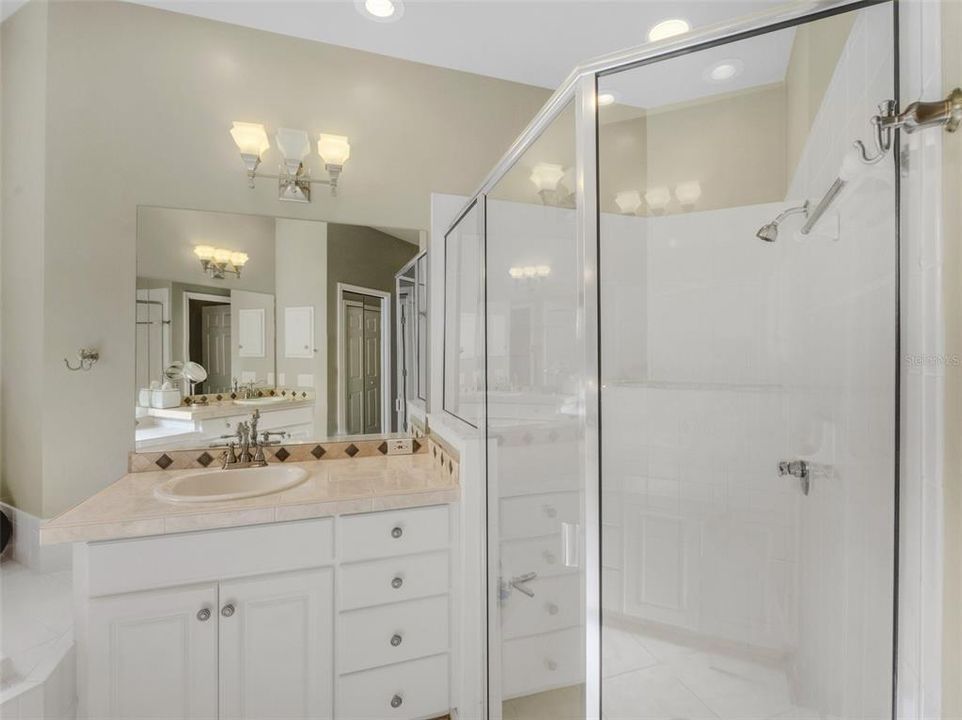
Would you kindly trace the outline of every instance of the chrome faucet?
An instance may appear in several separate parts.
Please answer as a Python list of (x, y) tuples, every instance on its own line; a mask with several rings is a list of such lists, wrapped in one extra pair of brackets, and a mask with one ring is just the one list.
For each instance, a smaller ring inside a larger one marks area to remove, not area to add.
[(245, 383), (241, 384), (237, 377), (232, 377), (232, 391), (234, 394), (242, 399), (250, 399), (255, 397), (255, 386), (260, 382), (256, 380), (252, 380)]
[(270, 439), (275, 436), (282, 438), (287, 435), (286, 431), (263, 431), (258, 440), (258, 425), (260, 418), (260, 411), (255, 409), (250, 420), (238, 423), (236, 433), (220, 436), (220, 440), (227, 440), (227, 443), (213, 443), (211, 447), (226, 447), (221, 455), (222, 469), (234, 469), (266, 466), (267, 462), (264, 452), (264, 447), (281, 443), (280, 439), (276, 440)]

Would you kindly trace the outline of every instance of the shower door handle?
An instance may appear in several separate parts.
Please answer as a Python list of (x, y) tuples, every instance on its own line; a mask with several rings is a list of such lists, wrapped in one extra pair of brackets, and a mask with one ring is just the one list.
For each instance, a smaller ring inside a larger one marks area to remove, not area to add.
[(510, 581), (510, 586), (532, 599), (536, 593), (527, 587), (526, 583), (536, 578), (538, 573), (534, 572), (529, 572), (518, 576), (513, 577)]
[(579, 568), (581, 565), (581, 557), (580, 546), (581, 530), (580, 525), (571, 523), (561, 522), (563, 561), (565, 567), (572, 568)]

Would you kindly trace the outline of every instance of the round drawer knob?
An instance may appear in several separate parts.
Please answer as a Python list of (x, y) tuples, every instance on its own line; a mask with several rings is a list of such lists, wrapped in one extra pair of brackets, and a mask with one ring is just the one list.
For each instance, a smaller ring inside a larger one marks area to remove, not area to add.
[(545, 606), (546, 612), (550, 615), (557, 615), (559, 611), (559, 608), (557, 604), (548, 602)]
[(396, 633), (392, 636), (390, 640), (390, 644), (394, 647), (400, 646), (403, 640), (402, 636)]
[(557, 662), (551, 659), (546, 659), (544, 664), (545, 664), (546, 669), (553, 672), (553, 671), (557, 670)]
[(403, 699), (400, 695), (396, 694), (392, 697), (390, 703), (391, 707), (395, 709), (399, 708), (403, 703)]
[(549, 518), (553, 518), (557, 517), (557, 512), (556, 508), (550, 505), (544, 505), (543, 509), (545, 515)]
[(403, 578), (397, 577), (392, 578), (391, 585), (393, 589), (400, 589), (403, 584)]
[(211, 612), (209, 608), (203, 608), (197, 612), (196, 616), (199, 621), (203, 622), (209, 620), (211, 616)]
[(231, 604), (226, 604), (221, 610), (221, 615), (224, 617), (230, 617), (234, 615), (235, 611), (235, 607)]
[(391, 530), (391, 534), (392, 538), (397, 539), (402, 537), (403, 533), (403, 529), (397, 525)]

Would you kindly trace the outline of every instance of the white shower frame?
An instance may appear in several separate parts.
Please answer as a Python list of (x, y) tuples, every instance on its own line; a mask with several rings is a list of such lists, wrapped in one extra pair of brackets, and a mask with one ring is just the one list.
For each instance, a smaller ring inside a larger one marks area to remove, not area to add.
[[(601, 719), (601, 601), (600, 408), (598, 328), (598, 254), (599, 220), (598, 212), (597, 107), (595, 101), (598, 77), (646, 64), (873, 5), (892, 4), (896, 17), (895, 37), (898, 43), (898, 0), (804, 0), (796, 4), (699, 29), (676, 37), (597, 57), (576, 67), (557, 89), (457, 213), (444, 234), (450, 233), (476, 202), (484, 211), (487, 195), (570, 103), (575, 107), (576, 158), (575, 179), (577, 249), (583, 283), (579, 291), (578, 318), (583, 324), (586, 338), (595, 338), (585, 344), (585, 377), (581, 388), (585, 419), (585, 451), (582, 457), (585, 513), (583, 531), (585, 634), (585, 719)], [(893, 684), (892, 717), (897, 718), (898, 523), (898, 509), (895, 518), (895, 616), (893, 620)], [(485, 666), (491, 657), (490, 644), (497, 641), (496, 630), (492, 627), (490, 605), (497, 602), (498, 570), (491, 568), (491, 559), (486, 553), (489, 606)], [(501, 718), (500, 707), (492, 708), (492, 698), (501, 699), (498, 679), (484, 678), (485, 718)], [(897, 372), (895, 397), (896, 431), (895, 493), (897, 506), (899, 482), (900, 378)], [(902, 320), (898, 313), (895, 357), (899, 358)], [(482, 280), (486, 275), (487, 225), (484, 229)], [(898, 65), (896, 68), (894, 101), (899, 105)], [(487, 406), (485, 401), (481, 421), (487, 431)], [(486, 314), (487, 288), (485, 280), (484, 299)], [(486, 484), (490, 481), (485, 467)]]

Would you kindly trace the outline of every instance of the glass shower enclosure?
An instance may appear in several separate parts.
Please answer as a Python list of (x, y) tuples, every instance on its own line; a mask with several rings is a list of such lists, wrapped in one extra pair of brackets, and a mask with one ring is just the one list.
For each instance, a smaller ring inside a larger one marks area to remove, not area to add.
[(487, 495), (488, 718), (892, 718), (894, 694), (898, 411), (898, 155), (878, 140), (871, 121), (886, 101), (898, 103), (894, 2), (816, 2), (675, 38), (589, 63), (573, 73), (471, 200), (445, 237), (447, 259), (457, 258), (446, 299), (444, 406), (485, 431)]

